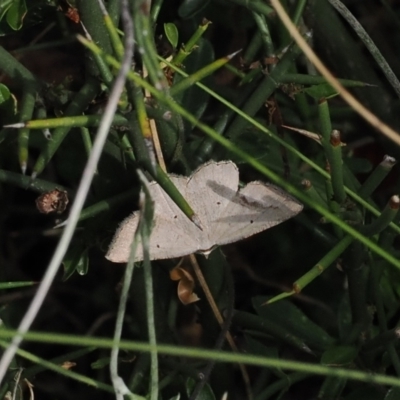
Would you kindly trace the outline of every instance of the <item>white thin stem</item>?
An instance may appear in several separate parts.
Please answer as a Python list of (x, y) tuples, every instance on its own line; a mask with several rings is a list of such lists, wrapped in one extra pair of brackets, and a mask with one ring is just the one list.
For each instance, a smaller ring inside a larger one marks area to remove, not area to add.
[[(137, 245), (137, 235), (135, 235), (132, 252), (127, 268), (125, 272), (123, 287), (119, 305), (114, 333), (113, 344), (111, 351), (110, 368), (110, 374), (116, 397), (117, 400), (123, 400), (125, 394), (132, 398), (136, 397), (129, 389), (123, 380), (118, 374), (118, 365), (119, 345), (121, 337), (127, 301), (128, 299), (129, 289), (134, 269), (134, 256)], [(119, 97), (113, 98), (113, 107), (111, 117), (112, 120), (118, 105), (119, 98), (125, 85), (127, 75), (130, 69), (133, 56), (134, 42), (133, 26), (128, 4), (128, 0), (121, 0), (121, 14), (124, 28), (125, 36), (124, 56), (121, 64), (121, 68), (112, 89), (112, 93), (117, 92)], [(98, 0), (104, 16), (108, 14), (102, 0)], [(109, 103), (112, 101), (110, 95)]]
[[(52, 258), (48, 266), (42, 281), (27, 311), (21, 321), (16, 334), (5, 351), (0, 361), (0, 383), (1, 383), (13, 358), (22, 341), (25, 334), (29, 329), (40, 309), (55, 277), (70, 244), (84, 204), (106, 140), (114, 115), (116, 111), (119, 99), (125, 84), (126, 77), (128, 73), (133, 53), (133, 31), (131, 35), (126, 34), (126, 45), (124, 59), (114, 85), (110, 93), (109, 100), (105, 108), (102, 120), (98, 129), (91, 153), (84, 169), (74, 203), (73, 203), (68, 221)], [(126, 0), (122, 1), (126, 4)]]

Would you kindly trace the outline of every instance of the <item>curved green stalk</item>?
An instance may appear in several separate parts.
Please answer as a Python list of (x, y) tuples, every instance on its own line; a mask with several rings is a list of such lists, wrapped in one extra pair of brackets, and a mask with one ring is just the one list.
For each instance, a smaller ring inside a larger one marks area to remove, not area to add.
[(383, 160), (366, 179), (362, 186), (358, 191), (358, 195), (362, 197), (368, 198), (382, 182), (384, 179), (392, 169), (395, 164), (396, 164), (396, 160), (392, 157), (386, 155)]
[(167, 82), (158, 62), (156, 49), (154, 39), (153, 27), (150, 18), (150, 11), (148, 8), (149, 3), (145, 0), (134, 0), (133, 19), (135, 31), (135, 38), (137, 42), (137, 50), (141, 56), (143, 64), (147, 71), (149, 79), (158, 90), (165, 91), (167, 90), (168, 86)]
[(265, 56), (268, 57), (272, 57), (275, 55), (273, 42), (270, 33), (268, 25), (265, 17), (263, 14), (255, 13), (257, 12), (252, 12), (253, 17), (256, 23), (258, 30), (258, 32), (261, 36), (262, 41), (264, 48)]
[(222, 67), (230, 61), (237, 53), (233, 53), (233, 54), (219, 59), (207, 65), (194, 73), (174, 84), (170, 89), (170, 95), (174, 96), (183, 91), (187, 89), (191, 86), (208, 76), (209, 76), (214, 72)]
[[(400, 381), (397, 377), (393, 377), (381, 374), (360, 371), (343, 368), (336, 368), (315, 364), (272, 358), (261, 357), (257, 355), (208, 350), (203, 348), (199, 348), (167, 345), (157, 345), (156, 349), (159, 354), (170, 355), (176, 357), (190, 357), (205, 360), (214, 359), (219, 362), (240, 363), (268, 368), (279, 368), (294, 371), (300, 371), (306, 373), (324, 376), (332, 376), (365, 382), (370, 384), (387, 385), (400, 388)], [(50, 343), (63, 345), (84, 346), (95, 346), (101, 348), (110, 348), (114, 342), (110, 339), (91, 337), (84, 337), (70, 334), (64, 335), (46, 332), (39, 332), (29, 331), (24, 336), (25, 341), (30, 341), (49, 344)], [(147, 343), (122, 340), (119, 344), (121, 349), (144, 352), (148, 352), (155, 348)], [(0, 338), (7, 339), (14, 337), (17, 332), (14, 330), (2, 329), (0, 332)]]
[[(84, 383), (89, 386), (103, 390), (110, 393), (114, 393), (113, 388), (109, 385), (103, 383), (87, 377), (83, 375), (70, 370), (39, 357), (31, 353), (21, 349), (18, 349), (17, 352), (18, 355), (33, 363), (38, 364), (42, 366), (47, 370), (53, 371), (61, 375), (75, 380), (75, 381)], [(0, 346), (6, 349), (9, 345), (9, 343), (4, 341), (0, 341)]]
[(29, 189), (41, 193), (51, 191), (55, 189), (68, 190), (61, 185), (43, 180), (39, 179), (34, 180), (27, 176), (9, 171), (0, 169), (0, 182), (14, 185), (23, 189)]
[(398, 213), (400, 200), (398, 196), (396, 195), (391, 197), (385, 208), (378, 218), (375, 219), (371, 224), (367, 225), (361, 227), (360, 230), (364, 235), (369, 236), (375, 235), (380, 233), (389, 226), (389, 225), (395, 218)]
[(85, 127), (82, 127), (80, 128), (82, 140), (86, 153), (86, 154), (88, 157), (92, 149), (92, 142), (89, 130)]

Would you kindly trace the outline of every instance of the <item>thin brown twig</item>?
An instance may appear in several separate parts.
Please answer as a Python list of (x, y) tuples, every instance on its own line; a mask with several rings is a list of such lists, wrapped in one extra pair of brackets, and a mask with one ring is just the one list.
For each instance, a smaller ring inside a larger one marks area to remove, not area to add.
[[(163, 156), (162, 150), (159, 138), (156, 124), (154, 119), (149, 119), (149, 125), (153, 143), (154, 148), (158, 162), (161, 168), (164, 172), (167, 172), (165, 161), (164, 157)], [(146, 88), (145, 93), (145, 97), (147, 100), (149, 104), (151, 100), (151, 94)], [(143, 73), (144, 79), (147, 75), (147, 70), (143, 66), (144, 70), (144, 75)]]
[[(199, 265), (195, 255), (191, 254), (189, 257), (195, 273), (200, 285), (204, 292), (207, 300), (221, 328), (224, 329), (224, 324), (225, 322), (217, 306)], [(251, 389), (250, 380), (247, 370), (243, 364), (239, 364), (239, 365), (243, 378), (246, 388), (247, 396), (249, 400), (253, 398)], [(226, 339), (233, 351), (237, 352), (239, 351), (233, 338), (228, 330), (226, 333)]]
[(396, 144), (400, 145), (400, 134), (383, 122), (357, 100), (333, 75), (325, 66), (310, 47), (301, 35), (282, 6), (279, 0), (270, 0), (272, 5), (277, 13), (282, 22), (286, 27), (299, 47), (301, 48), (306, 56), (313, 64), (316, 68), (338, 92), (341, 96), (352, 108), (355, 111), (374, 127)]

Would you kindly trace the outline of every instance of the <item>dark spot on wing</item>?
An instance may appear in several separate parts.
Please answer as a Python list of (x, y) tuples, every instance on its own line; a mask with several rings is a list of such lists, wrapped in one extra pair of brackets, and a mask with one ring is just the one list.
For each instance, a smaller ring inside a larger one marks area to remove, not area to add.
[[(259, 184), (264, 193), (255, 194), (254, 197), (250, 194), (244, 194), (237, 190), (233, 190), (224, 185), (208, 179), (207, 185), (212, 191), (221, 197), (227, 199), (231, 202), (247, 208), (247, 211), (242, 215), (230, 215), (226, 217), (230, 223), (237, 222), (247, 222), (249, 217), (255, 217), (249, 223), (254, 223), (255, 220), (268, 221), (283, 221), (296, 214), (293, 210), (293, 201), (290, 196), (280, 189), (266, 183), (250, 182), (250, 184)], [(278, 210), (275, 216), (270, 210)], [(216, 221), (224, 221), (222, 219), (217, 216)], [(251, 211), (250, 216), (248, 211)]]
[(264, 210), (271, 207), (275, 207), (272, 205), (268, 205), (268, 206), (264, 203), (261, 202), (257, 200), (253, 200), (252, 198), (245, 196), (239, 194), (237, 197), (238, 200), (242, 203), (246, 205), (250, 208), (255, 209)]
[[(211, 188), (212, 191), (220, 196), (229, 199), (233, 203), (239, 204), (241, 205), (245, 205), (249, 208), (257, 210), (263, 210), (267, 208), (265, 203), (267, 199), (257, 200), (247, 196), (242, 195), (237, 191), (232, 190), (224, 185), (218, 184), (217, 182), (211, 181), (207, 181), (207, 186)], [(217, 205), (220, 205), (220, 202), (217, 202)]]
[(156, 247), (159, 248), (161, 247), (157, 244)]
[(222, 203), (218, 202), (217, 201), (217, 205), (220, 205)]
[(177, 217), (177, 215), (175, 215), (174, 218), (175, 220)]

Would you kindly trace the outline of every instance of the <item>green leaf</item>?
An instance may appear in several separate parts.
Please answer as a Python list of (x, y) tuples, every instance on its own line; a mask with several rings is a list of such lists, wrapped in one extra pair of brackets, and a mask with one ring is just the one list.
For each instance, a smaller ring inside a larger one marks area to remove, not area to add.
[(304, 92), (313, 98), (318, 100), (323, 98), (328, 99), (336, 96), (339, 93), (332, 86), (326, 83), (318, 85), (315, 85), (310, 87), (303, 90), (303, 92)]
[(87, 250), (86, 245), (77, 242), (73, 242), (64, 258), (63, 262), (64, 270), (64, 275), (63, 280), (65, 281), (70, 278), (72, 274), (76, 271), (81, 275), (86, 274), (88, 269), (88, 254)]
[(4, 103), (10, 98), (11, 94), (8, 88), (4, 85), (0, 83), (0, 106)]
[(177, 48), (179, 36), (178, 30), (175, 24), (171, 23), (165, 23), (164, 26), (164, 31), (167, 38), (170, 43), (173, 47), (175, 49)]
[(86, 275), (88, 271), (89, 267), (88, 249), (86, 248), (82, 253), (80, 258), (76, 266), (76, 271), (81, 275)]
[(349, 346), (341, 345), (339, 346), (334, 346), (324, 352), (321, 358), (321, 364), (329, 366), (342, 367), (348, 366), (353, 363), (358, 354), (358, 348), (354, 346)]
[(91, 364), (91, 368), (94, 369), (102, 369), (110, 364), (110, 357), (104, 357), (102, 358), (101, 358), (92, 363)]
[(10, 27), (14, 30), (19, 30), (22, 26), (22, 22), (27, 12), (27, 8), (25, 2), (25, 0), (15, 0), (11, 7), (8, 10), (6, 20)]
[(315, 348), (321, 350), (326, 349), (333, 344), (334, 340), (321, 328), (312, 321), (298, 308), (290, 302), (285, 300), (274, 303), (267, 306), (263, 305), (268, 299), (266, 296), (257, 296), (252, 299), (253, 306), (259, 316), (277, 324), (292, 332), (296, 336), (304, 340), (311, 348)]
[[(15, 122), (15, 116), (17, 113), (17, 100), (13, 94), (9, 90), (6, 85), (0, 84), (0, 125), (4, 125)], [(0, 143), (1, 143), (3, 138), (1, 138)]]
[(8, 119), (6, 118), (11, 118), (17, 114), (17, 105), (18, 103), (16, 98), (9, 90), (5, 85), (1, 84), (0, 85), (0, 108), (2, 112), (1, 115), (3, 122), (3, 123), (7, 123)]
[(0, 21), (4, 17), (6, 13), (12, 5), (13, 1), (14, 0), (2, 0), (0, 4)]
[(255, 354), (268, 358), (272, 358), (279, 359), (279, 354), (278, 347), (275, 345), (272, 346), (268, 346), (255, 339), (251, 336), (248, 334), (244, 334), (244, 336), (246, 344), (246, 353)]

